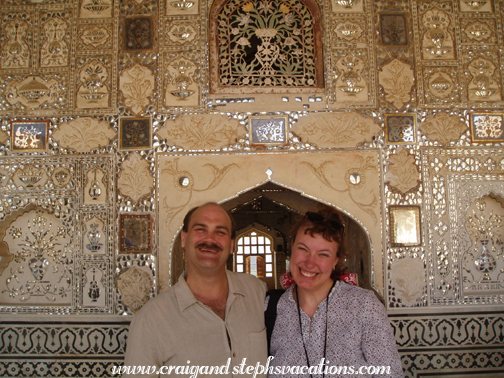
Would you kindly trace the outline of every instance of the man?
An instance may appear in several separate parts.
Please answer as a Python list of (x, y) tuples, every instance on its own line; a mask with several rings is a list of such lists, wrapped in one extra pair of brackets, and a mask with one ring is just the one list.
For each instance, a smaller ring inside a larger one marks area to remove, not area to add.
[[(180, 242), (185, 250), (187, 272), (183, 273), (176, 284), (150, 301), (136, 314), (129, 331), (125, 361), (125, 366), (156, 366), (147, 374), (127, 374), (122, 376), (155, 377), (159, 375), (188, 377), (205, 376), (231, 377), (242, 376), (253, 377), (251, 373), (246, 374), (246, 366), (266, 365), (267, 351), (266, 333), (264, 322), (264, 301), (266, 285), (253, 276), (226, 271), (226, 261), (233, 251), (235, 230), (231, 216), (217, 203), (208, 203), (189, 211), (185, 218)], [(209, 369), (219, 367), (218, 373)]]

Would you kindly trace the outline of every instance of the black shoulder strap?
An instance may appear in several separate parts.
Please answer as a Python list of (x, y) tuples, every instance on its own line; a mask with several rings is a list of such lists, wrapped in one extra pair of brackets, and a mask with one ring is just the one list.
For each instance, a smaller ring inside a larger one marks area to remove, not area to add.
[(281, 289), (276, 289), (274, 290), (270, 290), (266, 293), (266, 297), (270, 296), (269, 297), (268, 305), (265, 312), (265, 323), (267, 330), (268, 353), (270, 348), (271, 337), (275, 324), (277, 313), (277, 305), (281, 295), (286, 291)]

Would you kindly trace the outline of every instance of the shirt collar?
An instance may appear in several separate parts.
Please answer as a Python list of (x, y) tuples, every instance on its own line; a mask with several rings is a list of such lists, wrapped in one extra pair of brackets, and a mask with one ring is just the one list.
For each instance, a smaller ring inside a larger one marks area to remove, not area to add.
[[(183, 272), (179, 278), (178, 282), (174, 285), (173, 289), (177, 300), (180, 312), (184, 311), (185, 309), (198, 302), (191, 291), (186, 281), (187, 272)], [(245, 296), (244, 289), (241, 282), (235, 277), (235, 274), (227, 270), (226, 269), (226, 274), (228, 281), (229, 290), (228, 295), (228, 303), (234, 299), (236, 295)]]

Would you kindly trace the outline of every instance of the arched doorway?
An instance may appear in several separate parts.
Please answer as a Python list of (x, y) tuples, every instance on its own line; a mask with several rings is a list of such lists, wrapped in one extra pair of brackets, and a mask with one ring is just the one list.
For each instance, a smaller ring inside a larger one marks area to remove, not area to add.
[[(268, 283), (268, 289), (280, 288), (280, 276), (287, 271), (290, 254), (290, 230), (295, 221), (308, 210), (316, 209), (321, 203), (315, 200), (302, 195), (297, 192), (271, 182), (262, 185), (243, 193), (228, 201), (221, 204), (232, 213), (237, 225), (238, 235), (241, 230), (262, 224), (262, 231), (268, 234), (275, 242), (273, 248), (275, 252), (275, 284)], [(371, 262), (369, 237), (362, 227), (352, 218), (341, 212), (347, 230), (345, 247), (349, 254), (346, 263), (351, 273), (357, 273), (360, 286), (367, 289), (372, 289), (371, 282)], [(236, 256), (228, 260), (228, 269), (232, 270)]]
[[(268, 288), (280, 288), (280, 276), (287, 271), (290, 254), (290, 230), (296, 219), (307, 211), (315, 209), (322, 203), (314, 199), (304, 196), (298, 192), (270, 182), (251, 189), (227, 201), (220, 204), (232, 213), (237, 226), (237, 235), (244, 234), (249, 230), (254, 228), (268, 235), (272, 241), (272, 248), (275, 253), (275, 260), (274, 283), (270, 280), (265, 280), (268, 284)], [(342, 212), (341, 214), (346, 228), (346, 239), (345, 246), (349, 256), (345, 262), (350, 272), (357, 273), (359, 286), (368, 289), (373, 289), (371, 283), (371, 249), (369, 237), (361, 225), (356, 222), (353, 218)], [(172, 257), (172, 272), (175, 282), (184, 269), (184, 259), (178, 235), (175, 242)], [(234, 271), (236, 267), (236, 253), (228, 260), (227, 268)]]

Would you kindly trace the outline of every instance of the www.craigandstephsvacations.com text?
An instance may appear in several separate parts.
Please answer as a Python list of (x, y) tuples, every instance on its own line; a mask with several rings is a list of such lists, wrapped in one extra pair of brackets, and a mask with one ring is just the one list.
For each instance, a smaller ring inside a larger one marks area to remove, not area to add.
[(246, 358), (244, 358), (240, 364), (231, 368), (231, 358), (228, 358), (227, 364), (220, 366), (205, 366), (191, 365), (189, 360), (186, 366), (164, 366), (160, 367), (152, 366), (113, 366), (112, 371), (113, 375), (119, 374), (166, 375), (184, 375), (190, 378), (207, 375), (226, 375), (230, 374), (239, 375), (249, 375), (254, 378), (259, 374), (273, 374), (277, 375), (300, 374), (330, 374), (347, 375), (390, 374), (390, 366), (362, 366), (358, 367), (350, 366), (339, 366), (329, 365), (330, 362), (323, 357), (318, 365), (310, 366), (269, 366), (274, 357), (270, 356), (267, 361), (266, 365), (262, 365), (258, 362), (255, 366), (246, 364)]

